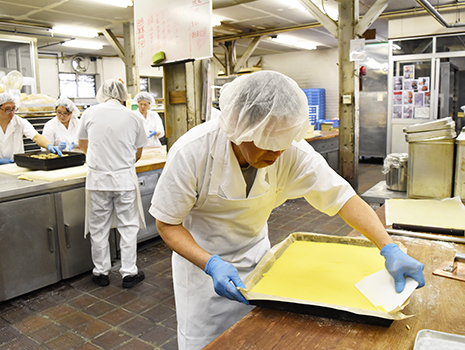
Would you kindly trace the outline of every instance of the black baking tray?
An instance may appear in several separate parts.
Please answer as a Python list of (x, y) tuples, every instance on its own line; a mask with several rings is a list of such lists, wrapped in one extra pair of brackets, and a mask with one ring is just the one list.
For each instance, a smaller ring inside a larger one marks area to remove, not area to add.
[(14, 154), (14, 162), (19, 166), (35, 170), (52, 170), (83, 165), (86, 159), (85, 154), (80, 152), (61, 152), (64, 154), (68, 154), (68, 156), (48, 159), (44, 159), (32, 158), (31, 155), (35, 155), (46, 154), (51, 153), (46, 151), (34, 151), (36, 152), (31, 152), (19, 154)]
[(296, 313), (305, 314), (321, 317), (336, 319), (340, 320), (384, 327), (390, 327), (393, 321), (392, 319), (387, 319), (370, 315), (357, 314), (349, 311), (342, 310), (326, 307), (315, 305), (293, 303), (284, 301), (266, 300), (254, 299), (249, 301), (250, 304), (260, 307), (274, 309)]

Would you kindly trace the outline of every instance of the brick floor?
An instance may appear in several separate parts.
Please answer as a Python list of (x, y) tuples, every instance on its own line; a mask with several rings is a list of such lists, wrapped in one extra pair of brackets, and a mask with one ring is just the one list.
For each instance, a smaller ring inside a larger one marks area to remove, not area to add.
[[(146, 273), (146, 280), (130, 290), (123, 289), (117, 260), (110, 275), (110, 287), (99, 287), (92, 283), (90, 272), (7, 301), (0, 302), (0, 350), (65, 350), (69, 349), (84, 350), (144, 350), (148, 349), (169, 350), (177, 350), (175, 307), (173, 293), (171, 269), (171, 251), (159, 237), (138, 245), (138, 267)], [(352, 230), (338, 216), (329, 217), (315, 210), (304, 199), (296, 199), (285, 203), (273, 211), (269, 220), (270, 239), (273, 246), (294, 231), (302, 231), (341, 235), (346, 235)], [(360, 164), (359, 193), (363, 193), (378, 182), (385, 178), (381, 171), (382, 164)]]

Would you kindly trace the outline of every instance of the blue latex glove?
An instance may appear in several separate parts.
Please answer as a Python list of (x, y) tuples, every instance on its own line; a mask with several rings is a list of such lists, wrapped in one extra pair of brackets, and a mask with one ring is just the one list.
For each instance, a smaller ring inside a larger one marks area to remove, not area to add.
[(0, 161), (0, 165), (14, 163), (14, 161), (8, 158), (1, 158)]
[(406, 283), (405, 276), (411, 277), (419, 283), (418, 288), (425, 286), (425, 281), (423, 273), (424, 265), (403, 252), (395, 243), (391, 243), (381, 249), (380, 254), (385, 257), (385, 266), (388, 271), (395, 280), (395, 288), (398, 293), (403, 292)]
[(78, 146), (77, 145), (75, 142), (71, 142), (71, 144), (69, 148), (69, 151), (71, 151)]
[(228, 299), (238, 301), (248, 305), (250, 304), (236, 288), (237, 287), (246, 288), (239, 276), (236, 268), (231, 264), (222, 260), (218, 255), (213, 255), (208, 261), (205, 267), (205, 272), (212, 277), (215, 291), (218, 295), (228, 298)]
[(65, 142), (60, 142), (58, 148), (61, 150), (65, 150), (67, 146), (67, 143)]
[(62, 153), (59, 147), (54, 146), (51, 144), (50, 143), (47, 147), (48, 150), (53, 153), (58, 154), (61, 158), (62, 154)]
[(151, 131), (153, 130), (149, 130), (149, 134), (148, 138), (155, 136), (157, 133), (157, 131), (155, 130)]

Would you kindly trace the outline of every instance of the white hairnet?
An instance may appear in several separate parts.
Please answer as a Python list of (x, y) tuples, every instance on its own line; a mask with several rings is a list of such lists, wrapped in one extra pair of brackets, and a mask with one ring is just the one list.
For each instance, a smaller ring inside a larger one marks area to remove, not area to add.
[(71, 118), (77, 118), (80, 116), (80, 112), (79, 110), (71, 100), (67, 98), (61, 98), (57, 100), (55, 104), (55, 109), (59, 106), (61, 106), (67, 109), (68, 112), (72, 112)]
[(96, 98), (99, 103), (105, 102), (111, 99), (115, 99), (123, 102), (128, 99), (128, 93), (126, 88), (124, 84), (118, 80), (114, 79), (109, 79), (104, 82), (97, 93)]
[(308, 101), (306, 95), (292, 79), (279, 73), (271, 71), (262, 71), (237, 78), (222, 91), (220, 97), (221, 114), (219, 118), (220, 127), (229, 139), (236, 144), (253, 141), (256, 147), (267, 150), (277, 151), (287, 149), (294, 140), (299, 141), (305, 136), (310, 126), (308, 115)]
[(14, 102), (17, 107), (18, 105), (18, 98), (8, 93), (1, 93), (0, 96), (0, 106), (8, 102)]
[(141, 92), (137, 94), (134, 99), (136, 103), (139, 103), (139, 101), (145, 101), (149, 103), (150, 104), (154, 104), (155, 102), (154, 98), (153, 97), (150, 93), (146, 92)]

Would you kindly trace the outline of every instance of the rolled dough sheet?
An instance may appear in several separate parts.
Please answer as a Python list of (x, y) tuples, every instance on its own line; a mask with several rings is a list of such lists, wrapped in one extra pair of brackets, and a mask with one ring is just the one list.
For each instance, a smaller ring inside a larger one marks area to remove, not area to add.
[(86, 176), (88, 168), (87, 164), (83, 164), (85, 165), (53, 170), (47, 170), (49, 171), (39, 170), (28, 173), (27, 176), (32, 179), (47, 181), (58, 181)]
[(17, 166), (15, 163), (11, 163), (11, 164), (0, 165), (0, 173), (11, 175), (15, 175), (28, 172), (32, 172), (33, 170), (28, 168), (22, 167)]
[(404, 199), (390, 199), (386, 201), (386, 224), (391, 225), (394, 223), (446, 228), (465, 229), (465, 208), (459, 197), (440, 200)]
[(379, 311), (354, 285), (364, 278), (384, 268), (384, 259), (376, 247), (367, 247), (344, 244), (303, 241), (295, 241), (285, 251), (273, 264), (271, 268), (251, 290), (253, 292), (293, 299), (309, 301), (375, 311)]

